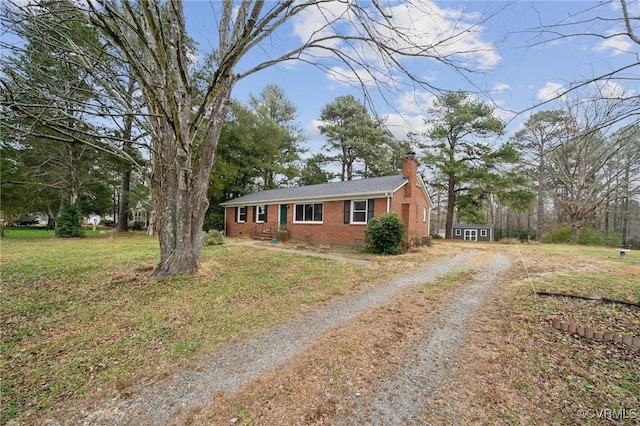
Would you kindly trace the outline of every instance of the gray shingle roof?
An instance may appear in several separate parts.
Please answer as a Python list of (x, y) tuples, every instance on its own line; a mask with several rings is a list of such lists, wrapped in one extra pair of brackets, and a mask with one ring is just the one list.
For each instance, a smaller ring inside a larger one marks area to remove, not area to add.
[(473, 224), (460, 223), (456, 224), (453, 224), (453, 228), (456, 229), (474, 229), (489, 228), (493, 228), (494, 224), (487, 224), (483, 225), (479, 224)]
[(235, 206), (276, 203), (296, 201), (306, 201), (336, 199), (349, 199), (355, 197), (384, 197), (386, 193), (394, 193), (409, 180), (401, 175), (382, 177), (370, 178), (305, 186), (267, 190), (253, 193), (222, 203), (223, 206)]

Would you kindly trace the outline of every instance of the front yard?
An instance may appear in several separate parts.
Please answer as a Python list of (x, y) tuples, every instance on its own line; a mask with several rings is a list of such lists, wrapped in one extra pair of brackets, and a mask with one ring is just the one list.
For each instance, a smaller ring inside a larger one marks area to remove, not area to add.
[[(631, 307), (533, 295), (533, 289), (640, 301), (640, 253), (632, 252), (623, 260), (611, 249), (545, 245), (511, 246), (438, 241), (430, 248), (424, 247), (398, 257), (367, 256), (372, 265), (359, 265), (300, 255), (243, 247), (231, 240), (225, 245), (204, 248), (201, 271), (195, 276), (156, 281), (147, 278), (158, 257), (157, 239), (138, 234), (104, 234), (89, 232), (87, 239), (55, 239), (50, 231), (33, 230), (11, 231), (2, 239), (0, 320), (2, 336), (1, 353), (0, 424), (12, 421), (34, 425), (54, 411), (63, 413), (88, 401), (127, 396), (131, 383), (164, 378), (177, 368), (193, 365), (216, 345), (273, 327), (349, 293), (371, 288), (397, 274), (410, 272), (431, 262), (474, 248), (480, 253), (503, 252), (511, 256), (512, 266), (474, 324), (448, 378), (430, 403), (431, 413), (424, 418), (434, 424), (447, 424), (455, 414), (456, 421), (471, 423), (481, 420), (497, 424), (600, 422), (595, 409), (640, 410), (640, 351), (610, 342), (589, 341), (551, 328), (552, 318), (560, 317), (603, 330), (640, 336), (640, 309)], [(401, 349), (412, 343), (404, 338), (419, 333), (420, 315), (426, 318), (470, 278), (461, 273), (430, 285), (411, 290), (387, 308), (381, 308), (336, 331), (345, 337), (322, 337), (300, 365), (300, 373), (281, 375), (282, 389), (299, 389), (304, 372), (315, 371), (312, 382), (321, 397), (369, 380), (357, 373), (378, 374), (388, 368), (391, 375), (394, 361), (385, 366), (386, 361), (402, 358)], [(282, 417), (304, 405), (292, 392), (279, 409)], [(265, 395), (258, 387), (252, 394), (250, 386), (233, 407), (252, 407), (248, 395)], [(260, 424), (261, 413), (246, 412), (245, 417)], [(379, 327), (385, 342), (376, 340), (372, 328)], [(333, 253), (359, 257), (358, 253), (337, 250)], [(370, 343), (376, 354), (360, 351)], [(439, 406), (449, 417), (434, 415)], [(619, 423), (632, 423), (635, 419), (619, 419)], [(318, 373), (326, 370), (326, 384)], [(370, 370), (369, 363), (376, 361), (377, 368)], [(324, 340), (336, 346), (322, 346)]]

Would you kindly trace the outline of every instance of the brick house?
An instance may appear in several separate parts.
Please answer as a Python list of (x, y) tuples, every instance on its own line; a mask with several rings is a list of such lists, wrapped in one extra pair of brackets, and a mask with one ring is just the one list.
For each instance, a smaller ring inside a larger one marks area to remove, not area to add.
[(358, 244), (364, 241), (364, 230), (369, 219), (388, 212), (395, 212), (403, 219), (407, 232), (407, 240), (429, 235), (431, 202), (425, 183), (417, 170), (418, 163), (414, 153), (408, 153), (403, 162), (403, 173), (398, 175), (261, 191), (221, 203), (225, 208), (225, 234), (231, 237), (258, 237), (266, 235), (275, 235), (276, 231), (286, 229), (291, 240), (322, 244)]

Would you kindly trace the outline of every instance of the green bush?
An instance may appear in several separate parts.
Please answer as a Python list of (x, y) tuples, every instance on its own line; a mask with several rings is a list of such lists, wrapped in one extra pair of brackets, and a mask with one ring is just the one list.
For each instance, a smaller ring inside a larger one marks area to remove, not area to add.
[(616, 233), (609, 233), (603, 232), (599, 230), (591, 228), (586, 228), (581, 231), (578, 241), (578, 244), (583, 245), (596, 246), (617, 247), (621, 246), (622, 242), (620, 234)]
[(144, 221), (136, 220), (129, 223), (128, 226), (129, 229), (135, 231), (140, 231), (145, 229), (145, 223)]
[(622, 236), (618, 233), (613, 232), (615, 233), (605, 233), (603, 236), (602, 241), (602, 245), (608, 247), (621, 247), (622, 245)]
[(208, 214), (205, 218), (203, 225), (203, 230), (208, 231), (213, 229), (218, 230), (224, 230), (224, 214), (217, 212), (213, 212)]
[(82, 222), (82, 213), (77, 205), (67, 204), (69, 205), (64, 206), (59, 216), (56, 221), (55, 236), (64, 238), (83, 237), (84, 233), (81, 228)]
[(212, 229), (205, 233), (204, 238), (204, 243), (206, 246), (221, 245), (225, 244), (225, 237), (223, 231), (215, 230)]
[(598, 230), (591, 228), (586, 228), (581, 231), (578, 240), (578, 244), (582, 245), (595, 246), (599, 246), (601, 242), (601, 234)]
[(111, 227), (115, 227), (115, 221), (108, 219), (103, 218), (103, 219), (100, 220), (100, 224), (104, 226)]
[(565, 244), (573, 242), (573, 238), (571, 226), (565, 225), (559, 225), (544, 233), (542, 242), (546, 243)]
[[(577, 243), (577, 244), (589, 246), (596, 246), (617, 247), (621, 246), (622, 242), (620, 234), (616, 233), (606, 233), (594, 228), (586, 228), (581, 230)], [(559, 225), (544, 234), (543, 239), (543, 243), (554, 243), (559, 244), (574, 243), (571, 225)]]
[(364, 232), (365, 236), (365, 251), (370, 253), (396, 255), (402, 253), (402, 242), (404, 241), (405, 229), (404, 224), (399, 216), (395, 213), (389, 213), (381, 215), (377, 218), (372, 218), (369, 222)]

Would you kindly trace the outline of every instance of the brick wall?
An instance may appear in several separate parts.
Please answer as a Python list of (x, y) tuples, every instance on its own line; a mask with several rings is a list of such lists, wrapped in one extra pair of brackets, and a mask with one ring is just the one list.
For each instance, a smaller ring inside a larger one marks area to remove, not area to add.
[[(344, 200), (328, 201), (323, 203), (323, 224), (309, 223), (293, 223), (294, 205), (289, 202), (287, 212), (287, 224), (291, 240), (298, 241), (303, 241), (315, 244), (360, 244), (364, 242), (364, 234), (365, 224), (344, 224)], [(227, 235), (231, 237), (249, 237), (266, 229), (277, 228), (279, 205), (268, 205), (267, 210), (267, 223), (253, 223), (252, 207), (248, 207), (248, 220), (244, 223), (235, 222), (235, 208), (227, 207), (227, 221), (226, 225)], [(386, 198), (380, 198), (374, 200), (374, 218), (386, 212), (387, 202)]]

